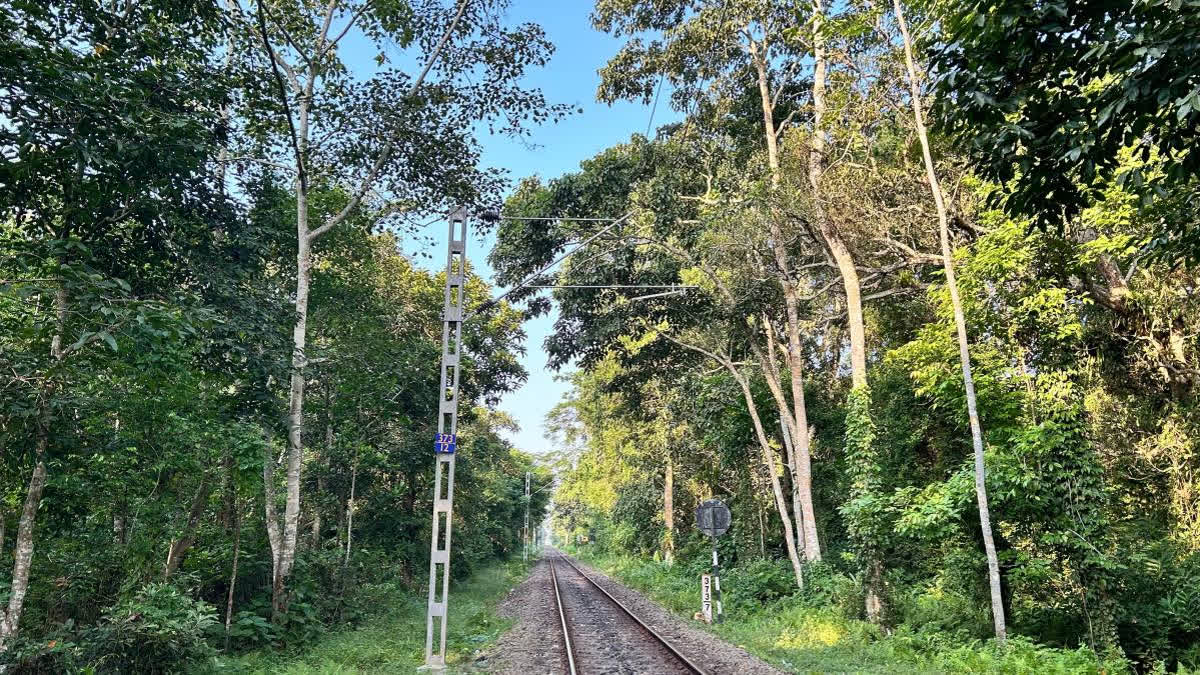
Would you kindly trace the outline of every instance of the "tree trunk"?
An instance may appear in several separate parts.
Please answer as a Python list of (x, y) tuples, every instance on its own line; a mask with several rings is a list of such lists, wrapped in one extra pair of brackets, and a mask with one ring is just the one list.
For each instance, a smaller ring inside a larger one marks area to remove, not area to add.
[[(287, 612), (286, 582), (294, 564), (299, 527), (301, 474), (303, 455), (303, 407), (305, 390), (306, 342), (307, 319), (311, 274), (311, 244), (308, 229), (308, 210), (306, 189), (298, 186), (296, 203), (297, 251), (297, 274), (292, 358), (289, 399), (287, 468), (285, 504), (282, 533), (278, 549), (273, 551), (276, 563), (274, 572), (272, 608), (276, 617)], [(307, 122), (307, 108), (302, 106), (300, 120), (300, 137), (305, 138)]]
[(804, 520), (802, 502), (800, 497), (799, 480), (793, 443), (787, 423), (781, 415), (780, 426), (788, 460), (792, 489), (792, 511), (798, 539), (803, 541), (805, 536)]
[[(779, 221), (781, 217), (773, 207), (768, 220), (770, 224), (771, 248), (777, 266), (776, 275), (784, 296), (787, 319), (788, 359), (792, 398), (792, 410), (789, 415), (786, 402), (781, 402), (781, 413), (791, 417), (795, 446), (794, 478), (798, 482), (803, 515), (803, 539), (806, 560), (813, 561), (821, 559), (821, 549), (815, 525), (815, 514), (812, 499), (811, 476), (811, 455), (807, 430), (807, 418), (803, 385), (802, 352), (797, 292), (791, 277), (790, 263)], [(764, 133), (773, 190), (779, 187), (780, 181), (777, 130), (773, 115), (773, 106), (767, 70), (767, 45), (754, 43), (750, 50), (756, 71), (764, 122)]]
[(873, 556), (867, 562), (866, 578), (864, 585), (866, 590), (865, 605), (865, 612), (868, 620), (874, 623), (882, 623), (884, 618), (884, 606), (882, 598), (883, 580), (883, 566), (878, 556)]
[(676, 339), (668, 335), (663, 335), (666, 339), (678, 345), (709, 357), (724, 367), (739, 385), (752, 420), (756, 435), (762, 454), (762, 460), (770, 481), (777, 510), (784, 528), (784, 535), (787, 552), (792, 565), (797, 588), (804, 588), (803, 573), (799, 550), (787, 504), (777, 473), (777, 458), (766, 434), (748, 382), (731, 360), (697, 346)]
[(14, 563), (8, 605), (6, 610), (0, 610), (0, 655), (6, 650), (9, 643), (17, 634), (25, 597), (28, 590), (28, 584), (34, 548), (34, 528), (42, 494), (47, 478), (45, 456), (48, 445), (48, 434), (44, 428), (39, 429), (34, 467), (32, 472), (18, 526), (14, 552)]
[(358, 462), (357, 456), (352, 468), (350, 491), (346, 509), (346, 540), (344, 564), (348, 566), (351, 557), (352, 541), (353, 516), (355, 504), (356, 481)]
[[(781, 424), (787, 432), (784, 438), (792, 484), (794, 520), (798, 541), (803, 543), (806, 559), (811, 561), (820, 559), (819, 539), (815, 527), (815, 511), (812, 501), (811, 481), (810, 438), (808, 431), (805, 401), (801, 377), (802, 363), (791, 357), (790, 351), (785, 351), (785, 362), (789, 371), (795, 405), (790, 406), (781, 384), (776, 365), (776, 342), (769, 316), (764, 313), (762, 319), (768, 350), (764, 356), (760, 347), (752, 339), (749, 344), (779, 409)], [(789, 323), (789, 332), (794, 324), (798, 330), (798, 323)]]
[(793, 524), (776, 470), (776, 456), (769, 443), (748, 384), (740, 374), (735, 374), (744, 396), (755, 429), (775, 500), (776, 506), (783, 524), (786, 546), (798, 589), (804, 587), (803, 573), (796, 539), (793, 533)]
[(982, 534), (989, 571), (989, 582), (995, 635), (998, 642), (1003, 643), (1006, 638), (1006, 625), (1000, 576), (1000, 568), (991, 526), (986, 485), (986, 476), (983, 441), (972, 374), (968, 338), (963, 310), (956, 282), (950, 241), (947, 211), (932, 157), (922, 109), (917, 71), (912, 51), (912, 44), (900, 0), (893, 0), (897, 22), (903, 39), (915, 125), (921, 145), (927, 176), (938, 214), (944, 268), (955, 321), (974, 455), (976, 495)]
[(821, 200), (821, 186), (826, 148), (824, 129), (827, 57), (822, 33), (824, 18), (823, 0), (815, 0), (813, 7), (813, 46), (814, 72), (811, 90), (813, 102), (813, 130), (808, 162), (808, 177), (813, 196), (814, 216), (820, 235), (834, 260), (843, 283), (847, 305), (847, 323), (851, 346), (850, 351), (852, 388), (867, 384), (865, 333), (860, 282), (853, 258), (838, 228), (827, 216)]
[[(336, 543), (339, 551), (344, 550), (344, 543), (343, 536), (345, 532), (346, 510), (343, 506), (343, 501), (339, 493), (338, 498), (339, 505), (336, 511), (337, 515), (336, 534)], [(406, 512), (413, 512), (410, 507)]]
[[(279, 583), (279, 576), (280, 562), (279, 557), (282, 546), (282, 534), (280, 530), (275, 491), (275, 482), (274, 471), (276, 460), (272, 451), (269, 432), (264, 428), (264, 465), (263, 469), (264, 493), (264, 521), (272, 557), (272, 576), (273, 602), (275, 590)], [(279, 610), (273, 605), (273, 614)]]
[(230, 646), (230, 634), (234, 603), (234, 599), (238, 568), (241, 536), (241, 512), (236, 506), (233, 515), (233, 525), (234, 545), (227, 601), (225, 623), (225, 639), (224, 650), (228, 654)]
[(195, 541), (195, 531), (207, 505), (208, 498), (211, 492), (211, 482), (209, 474), (205, 474), (194, 495), (184, 529), (179, 538), (172, 540), (169, 545), (167, 558), (164, 567), (164, 581), (168, 580), (173, 573), (177, 570), (187, 552)]
[[(14, 547), (14, 558), (8, 605), (6, 609), (0, 609), (0, 654), (4, 653), (12, 639), (16, 637), (28, 587), (34, 548), (34, 530), (42, 493), (47, 481), (46, 455), (49, 445), (49, 412), (43, 407), (38, 425), (34, 464), (20, 517)], [(55, 319), (55, 331), (51, 339), (50, 352), (51, 359), (57, 363), (65, 358), (62, 344), (66, 325), (68, 306), (67, 290), (60, 281), (54, 297)], [(46, 399), (50, 398), (53, 392), (53, 384), (49, 384)], [(66, 263), (60, 258), (60, 264)]]
[(669, 563), (673, 561), (674, 549), (674, 514), (673, 493), (674, 483), (672, 454), (668, 446), (666, 453), (663, 499), (663, 514), (665, 533), (663, 544), (663, 551), (664, 559)]
[[(277, 619), (287, 611), (286, 583), (294, 565), (301, 507), (300, 487), (303, 452), (303, 410), (305, 381), (307, 316), (311, 275), (311, 247), (317, 238), (343, 222), (357, 208), (368, 191), (379, 178), (397, 146), (397, 137), (388, 138), (348, 202), (338, 213), (316, 228), (310, 229), (308, 215), (308, 151), (310, 143), (310, 118), (317, 82), (324, 77), (324, 54), (337, 43), (328, 41), (331, 22), (340, 5), (336, 1), (326, 4), (318, 35), (312, 50), (305, 58), (307, 67), (303, 79), (291, 75), (293, 102), (289, 96), (279, 71), (280, 58), (271, 45), (262, 4), (257, 4), (257, 19), (265, 55), (270, 64), (278, 87), (279, 103), (287, 109), (287, 120), (297, 175), (296, 188), (297, 273), (292, 360), (289, 395), (287, 480), (282, 532), (275, 523), (277, 536), (271, 538), (273, 561), (273, 615)], [(410, 98), (416, 94), (461, 20), (469, 3), (462, 0), (453, 19), (434, 47), (419, 74), (411, 82), (407, 89)], [(293, 104), (296, 111), (294, 128), (291, 113)]]

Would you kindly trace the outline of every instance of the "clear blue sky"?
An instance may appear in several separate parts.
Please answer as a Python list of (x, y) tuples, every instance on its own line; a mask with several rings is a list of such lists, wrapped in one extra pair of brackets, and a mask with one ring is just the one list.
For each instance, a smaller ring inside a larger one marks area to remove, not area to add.
[[(573, 104), (584, 110), (559, 123), (532, 129), (531, 137), (519, 141), (500, 136), (488, 136), (485, 128), (479, 138), (483, 148), (483, 166), (505, 168), (513, 181), (532, 175), (552, 178), (578, 169), (580, 161), (647, 129), (652, 106), (623, 102), (609, 107), (594, 100), (599, 78), (597, 70), (617, 52), (622, 42), (592, 28), (590, 21), (591, 0), (515, 0), (506, 17), (509, 25), (531, 21), (541, 25), (557, 49), (548, 65), (529, 74), (524, 84), (541, 89), (551, 102)], [(559, 401), (568, 387), (554, 379), (555, 373), (547, 369), (543, 342), (553, 329), (556, 313), (527, 322), (527, 353), (522, 362), (530, 376), (524, 387), (506, 396), (499, 407), (517, 419), (522, 431), (508, 436), (518, 448), (536, 453), (550, 449), (543, 437), (543, 421), (547, 412)], [(445, 226), (438, 223), (422, 234), (433, 239), (420, 247), (432, 257), (417, 259), (420, 264), (432, 267), (444, 264)], [(495, 238), (471, 235), (467, 252), (477, 272), (490, 280), (493, 273), (485, 261)], [(374, 49), (351, 43), (347, 45), (349, 66), (358, 73), (372, 69)], [(679, 118), (677, 114), (669, 108), (669, 86), (663, 89), (653, 120), (654, 128)]]
[[(552, 102), (576, 104), (584, 110), (561, 122), (532, 130), (532, 149), (502, 137), (482, 137), (484, 165), (506, 168), (514, 179), (536, 174), (548, 179), (578, 169), (579, 163), (606, 148), (629, 139), (631, 134), (646, 132), (651, 106), (624, 102), (611, 106), (596, 102), (595, 95), (599, 80), (598, 69), (619, 50), (620, 41), (592, 28), (589, 18), (592, 3), (586, 0), (516, 0), (508, 18), (512, 22), (534, 21), (541, 25), (557, 49), (548, 66), (530, 75), (528, 85), (540, 88)], [(530, 376), (525, 386), (505, 397), (500, 407), (518, 420), (522, 431), (509, 437), (518, 448), (536, 453), (547, 449), (542, 427), (545, 415), (561, 398), (568, 386), (554, 379), (555, 373), (547, 368), (542, 342), (552, 331), (556, 313), (527, 322), (527, 353), (522, 362)], [(663, 91), (653, 118), (655, 128), (679, 117), (668, 105), (668, 90)], [(493, 239), (471, 241), (473, 261), (482, 268)], [(479, 271), (490, 276), (490, 268)]]

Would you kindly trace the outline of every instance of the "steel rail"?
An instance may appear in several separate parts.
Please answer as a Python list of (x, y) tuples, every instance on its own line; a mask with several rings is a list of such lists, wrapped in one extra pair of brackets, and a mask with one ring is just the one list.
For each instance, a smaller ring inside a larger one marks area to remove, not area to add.
[(550, 560), (550, 570), (555, 598), (561, 625), (564, 643), (568, 664), (568, 675), (577, 675), (577, 671), (575, 663), (573, 650), (566, 618), (565, 609), (561, 598), (558, 581), (553, 560)]
[(576, 565), (565, 555), (559, 554), (559, 558), (576, 571), (595, 588), (599, 591), (663, 646), (683, 664), (696, 675), (708, 675), (701, 667), (697, 665), (681, 652), (664, 637), (647, 624), (624, 604), (618, 600)]

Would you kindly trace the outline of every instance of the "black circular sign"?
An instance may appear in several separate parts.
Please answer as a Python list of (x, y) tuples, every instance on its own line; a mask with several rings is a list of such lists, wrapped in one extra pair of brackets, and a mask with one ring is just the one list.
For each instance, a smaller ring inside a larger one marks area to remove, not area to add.
[(697, 526), (705, 536), (715, 537), (723, 535), (729, 528), (731, 521), (731, 514), (729, 509), (721, 500), (712, 499), (703, 501), (696, 509), (696, 520)]

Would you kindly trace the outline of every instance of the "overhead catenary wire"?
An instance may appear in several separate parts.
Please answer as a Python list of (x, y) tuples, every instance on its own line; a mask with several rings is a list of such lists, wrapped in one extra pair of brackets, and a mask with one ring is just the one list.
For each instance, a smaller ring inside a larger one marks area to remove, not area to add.
[(619, 224), (629, 219), (635, 212), (631, 211), (615, 220), (580, 243), (537, 271), (525, 277), (522, 281), (499, 296), (482, 304), (474, 314), (482, 312), (497, 304), (514, 292), (529, 285), (532, 281), (574, 253), (601, 236)]
[(635, 301), (661, 297), (681, 295), (696, 287), (679, 287), (675, 289), (668, 291), (629, 298), (629, 301)]
[(527, 288), (548, 289), (567, 289), (571, 288), (586, 289), (656, 289), (660, 288), (684, 290), (698, 288), (698, 286), (690, 285), (669, 284), (623, 285), (619, 284), (609, 285), (572, 285), (532, 285), (526, 286)]
[(602, 218), (596, 217), (580, 218), (568, 216), (538, 217), (526, 217), (502, 215), (495, 216), (498, 220), (536, 221), (565, 221), (588, 222), (610, 222), (622, 220), (629, 217), (630, 213), (618, 218)]
[(655, 115), (665, 76), (665, 70), (660, 76), (653, 101), (648, 120), (645, 135), (649, 139), (650, 132)]

